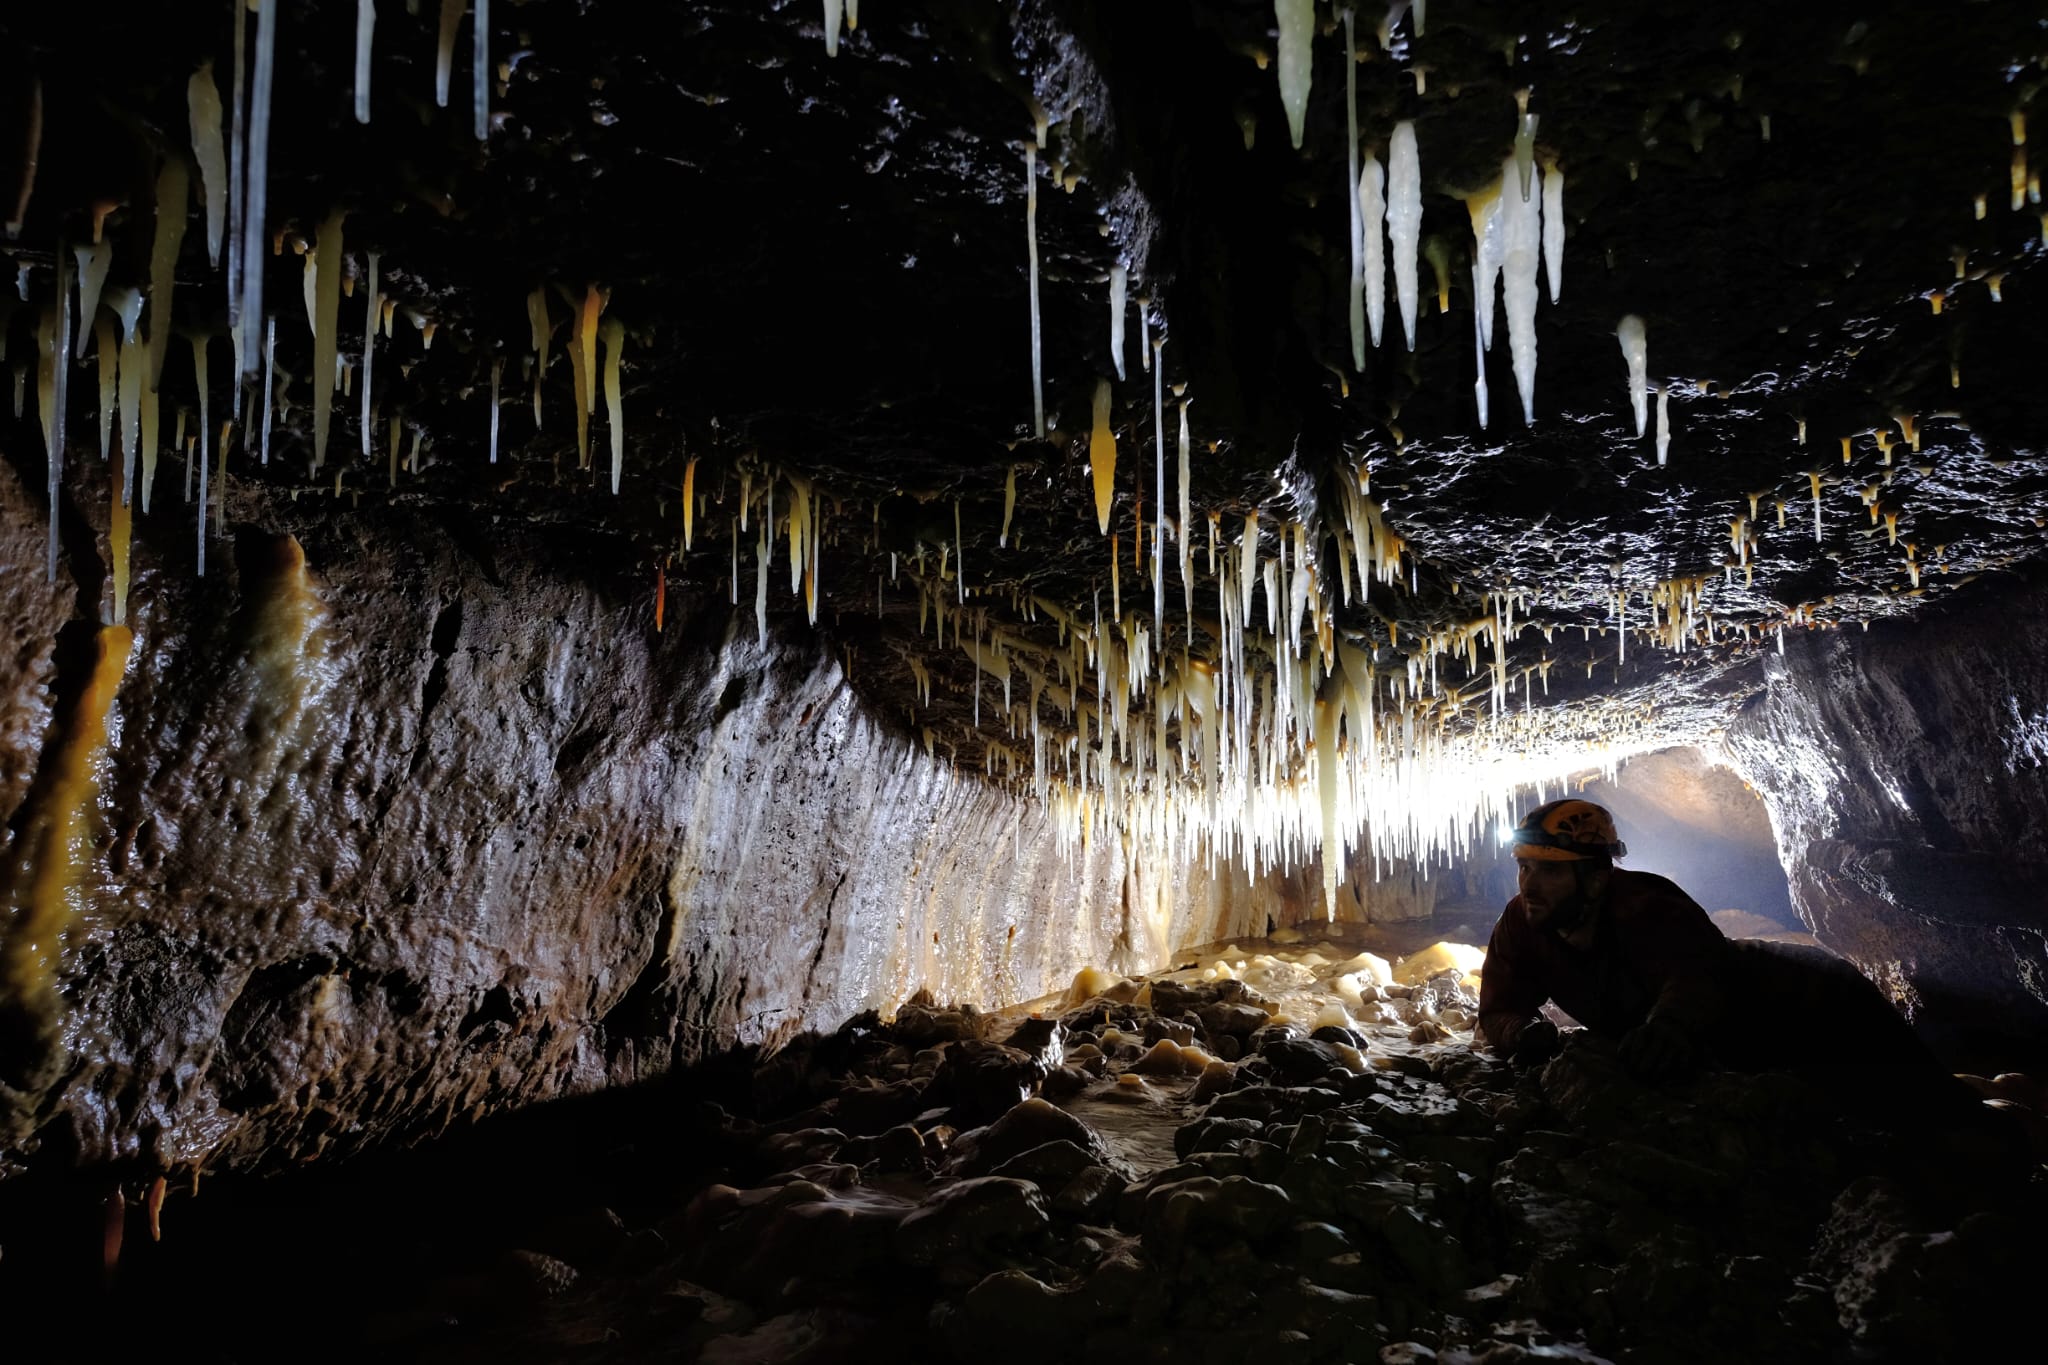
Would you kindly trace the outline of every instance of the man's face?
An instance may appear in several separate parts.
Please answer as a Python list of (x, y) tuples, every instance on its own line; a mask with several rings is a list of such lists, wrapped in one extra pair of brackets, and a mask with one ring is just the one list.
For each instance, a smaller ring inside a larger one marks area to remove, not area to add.
[(1538, 929), (1554, 927), (1562, 932), (1583, 918), (1583, 899), (1573, 861), (1517, 857), (1519, 889), (1528, 922)]

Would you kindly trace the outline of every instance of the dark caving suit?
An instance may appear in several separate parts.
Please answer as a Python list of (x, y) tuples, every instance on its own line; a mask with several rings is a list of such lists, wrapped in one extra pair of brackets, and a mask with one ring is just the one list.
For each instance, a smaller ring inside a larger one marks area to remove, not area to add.
[[(1725, 938), (1698, 904), (1663, 876), (1612, 867), (1612, 859), (1626, 853), (1607, 811), (1591, 802), (1567, 797), (1532, 810), (1513, 832), (1523, 891), (1510, 901), (1492, 933), (1482, 979), (1479, 1034), (1491, 1048), (1524, 1061), (1540, 1060), (1556, 1042), (1556, 1032), (1537, 1018), (1547, 1000), (1595, 1034), (1621, 1043), (1622, 1060), (1654, 1073), (1701, 1063), (1740, 1070), (1787, 1069), (1806, 1074), (1857, 1109), (1882, 1108), (1895, 1117), (1934, 1120), (1976, 1107), (1968, 1090), (1947, 1073), (1875, 987), (1850, 965), (1817, 948)], [(1557, 888), (1536, 874), (1562, 865), (1574, 867), (1577, 918), (1555, 922)], [(1531, 918), (1532, 888), (1546, 911)]]
[(1480, 1032), (1495, 1051), (1512, 1052), (1523, 1028), (1547, 1000), (1597, 1035), (1617, 1040), (1653, 1018), (1685, 1031), (1702, 1061), (1738, 1070), (1826, 1067), (1842, 1072), (1903, 1070), (1944, 1089), (1954, 1085), (1885, 998), (1854, 967), (1815, 947), (1726, 938), (1697, 903), (1662, 876), (1616, 868), (1589, 947), (1581, 948), (1527, 922), (1520, 895), (1511, 900), (1493, 931), (1482, 976)]

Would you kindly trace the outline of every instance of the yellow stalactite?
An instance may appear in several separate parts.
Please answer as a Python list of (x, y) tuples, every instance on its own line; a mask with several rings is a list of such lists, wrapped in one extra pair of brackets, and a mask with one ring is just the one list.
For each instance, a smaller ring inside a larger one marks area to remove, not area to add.
[(30, 1015), (46, 1038), (54, 1030), (61, 1005), (56, 988), (56, 972), (71, 927), (85, 909), (93, 842), (92, 817), (97, 801), (97, 769), (107, 743), (106, 720), (130, 654), (133, 636), (126, 625), (109, 625), (98, 631), (94, 667), (62, 724), (5, 864), (0, 864), (0, 900), (6, 907), (4, 938), (0, 938), (0, 996)]
[(1100, 532), (1109, 533), (1110, 514), (1113, 498), (1116, 457), (1116, 443), (1110, 424), (1112, 391), (1108, 379), (1098, 381), (1093, 404), (1093, 423), (1090, 441), (1090, 460)]

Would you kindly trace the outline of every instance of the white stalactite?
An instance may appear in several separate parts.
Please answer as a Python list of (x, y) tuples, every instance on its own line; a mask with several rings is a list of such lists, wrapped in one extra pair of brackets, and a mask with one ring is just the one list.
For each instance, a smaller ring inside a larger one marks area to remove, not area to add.
[(354, 116), (359, 124), (368, 125), (371, 120), (370, 96), (371, 92), (371, 64), (373, 37), (376, 18), (375, 0), (358, 0), (354, 76)]
[(1026, 145), (1028, 275), (1034, 432), (1035, 437), (1042, 440), (1046, 433), (1043, 396), (1041, 316), (1039, 298), (1039, 261), (1036, 222), (1037, 195), (1036, 184), (1036, 147)]
[(1274, 0), (1278, 37), (1278, 78), (1281, 97), (1289, 125), (1292, 146), (1299, 151), (1303, 142), (1305, 112), (1312, 81), (1312, 41), (1316, 25), (1314, 0)]
[(1390, 142), (1388, 180), (1387, 227), (1393, 250), (1393, 266), (1397, 295), (1409, 351), (1415, 350), (1418, 296), (1417, 257), (1422, 213), (1418, 147), (1412, 122), (1404, 121), (1395, 126)]
[(367, 255), (368, 269), (364, 338), (361, 361), (359, 438), (362, 455), (367, 459), (370, 453), (374, 344), (379, 313), (379, 252), (371, 251)]
[[(269, 119), (275, 65), (277, 0), (259, 0), (250, 96), (243, 213), (241, 318), (244, 328), (264, 318), (264, 275)], [(255, 355), (245, 352), (242, 362), (245, 375), (255, 372)]]
[(1349, 216), (1349, 273), (1347, 293), (1348, 316), (1354, 371), (1363, 372), (1365, 365), (1366, 320), (1363, 296), (1364, 282), (1364, 218), (1361, 211), (1363, 192), (1359, 159), (1356, 77), (1356, 55), (1353, 11), (1347, 7), (1343, 13), (1345, 44), (1347, 157), (1346, 187)]
[(1511, 358), (1526, 422), (1533, 425), (1537, 351), (1535, 320), (1538, 297), (1538, 276), (1541, 238), (1538, 201), (1511, 194), (1503, 196), (1504, 239), (1503, 278)]
[(1465, 200), (1473, 234), (1473, 307), (1483, 346), (1490, 351), (1494, 328), (1496, 285), (1503, 263), (1505, 241), (1503, 206), (1505, 179)]
[(474, 0), (472, 64), (474, 107), (473, 137), (479, 142), (487, 142), (489, 127), (489, 97), (491, 88), (489, 65), (489, 12), (490, 0)]
[(1617, 336), (1628, 367), (1629, 392), (1635, 420), (1637, 438), (1643, 437), (1647, 426), (1647, 359), (1646, 326), (1641, 316), (1631, 314), (1622, 318), (1617, 327)]
[(1119, 382), (1126, 378), (1124, 357), (1125, 325), (1127, 302), (1128, 274), (1125, 266), (1120, 263), (1112, 266), (1109, 277), (1110, 337), (1111, 359)]
[(228, 189), (228, 172), (221, 125), (222, 111), (218, 89), (213, 77), (212, 65), (208, 61), (188, 81), (188, 108), (191, 142), (201, 178), (209, 265), (219, 266), (225, 224)]
[(1376, 348), (1381, 344), (1384, 320), (1386, 260), (1384, 170), (1376, 156), (1368, 154), (1364, 159), (1362, 172), (1357, 183), (1357, 197), (1362, 237), (1364, 304), (1372, 345)]
[(1563, 210), (1564, 176), (1557, 166), (1553, 164), (1545, 168), (1542, 189), (1542, 219), (1543, 249), (1550, 300), (1554, 304), (1561, 298), (1563, 254), (1565, 228)]

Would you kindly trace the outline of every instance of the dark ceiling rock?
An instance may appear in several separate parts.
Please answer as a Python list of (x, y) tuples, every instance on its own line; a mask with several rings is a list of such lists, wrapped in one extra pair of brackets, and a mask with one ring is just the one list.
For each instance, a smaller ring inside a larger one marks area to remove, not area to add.
[[(1909, 612), (1925, 594), (2036, 552), (2048, 493), (2036, 444), (2045, 400), (2023, 368), (2042, 343), (2040, 207), (2007, 208), (2013, 114), (2034, 98), (2038, 31), (2026, 7), (1980, 7), (1947, 26), (1902, 3), (1844, 18), (1754, 2), (1681, 16), (1596, 0), (1539, 21), (1503, 5), (1439, 6), (1430, 32), (1360, 25), (1357, 120), (1368, 151), (1414, 119), (1424, 183), (1422, 234), (1446, 253), (1451, 311), (1438, 315), (1426, 264), (1417, 354), (1390, 338), (1347, 382), (1343, 39), (1334, 11), (1320, 8), (1302, 150), (1286, 145), (1269, 4), (1199, 3), (1160, 15), (1126, 6), (874, 4), (832, 58), (812, 4), (501, 4), (494, 12), (490, 140), (472, 137), (463, 27), (449, 109), (433, 107), (434, 14), (384, 5), (373, 45), (371, 123), (351, 118), (354, 5), (291, 6), (280, 32), (268, 218), (280, 242), (303, 247), (333, 208), (347, 209), (340, 351), (356, 353), (369, 249), (402, 321), (379, 366), (367, 460), (344, 402), (327, 468), (308, 469), (308, 353), (293, 256), (269, 261), (284, 397), (268, 468), (251, 468), (246, 437), (229, 456), (229, 518), (260, 516), (252, 485), (452, 508), (629, 539), (652, 594), (655, 559), (700, 586), (732, 578), (740, 487), (760, 506), (783, 474), (810, 480), (832, 509), (817, 588), (837, 632), (868, 653), (860, 687), (885, 715), (916, 705), (912, 656), (925, 657), (937, 694), (922, 714), (973, 767), (993, 733), (966, 702), (978, 671), (961, 651), (928, 649), (900, 565), (957, 545), (967, 562), (956, 605), (1006, 640), (1051, 652), (1060, 633), (1027, 598), (1085, 612), (1111, 588), (1110, 544), (1093, 529), (1085, 448), (1094, 383), (1109, 374), (1106, 276), (1121, 261), (1166, 343), (1165, 378), (1191, 399), (1194, 513), (1221, 513), (1226, 546), (1250, 509), (1311, 526), (1334, 627), (1395, 673), (1422, 642), (1487, 614), (1474, 590), (1523, 593), (1532, 625), (1601, 627), (1626, 593), (1640, 630), (1658, 583), (1700, 580), (1690, 624), (1716, 669), (1755, 651), (1762, 631)], [(154, 165), (186, 150), (185, 77), (205, 59), (225, 86), (230, 39), (204, 6), (129, 6), (90, 36), (47, 10), (11, 18), (15, 146), (30, 76), (41, 79), (43, 151), (18, 255), (40, 300), (56, 239), (86, 233), (92, 203), (112, 199), (113, 287), (145, 279)], [(1537, 424), (1520, 422), (1503, 343), (1489, 353), (1492, 429), (1475, 421), (1466, 205), (1510, 151), (1520, 90), (1539, 119), (1535, 156), (1565, 173), (1565, 294), (1538, 309)], [(624, 330), (625, 495), (609, 495), (602, 402), (589, 473), (573, 470), (568, 310), (595, 283)], [(1339, 601), (1330, 532), (1343, 524), (1332, 485), (1362, 469), (1407, 549), (1404, 590)], [(1130, 364), (1112, 412), (1122, 440), (1113, 524), (1123, 540), (1150, 538), (1152, 424), (1145, 377)], [(1049, 440), (1031, 441), (1023, 154), (1037, 114), (1048, 119), (1038, 218)], [(1625, 312), (1648, 319), (1650, 379), (1671, 389), (1672, 463), (1633, 437), (1615, 326)], [(1508, 672), (1583, 654), (1613, 686), (1651, 686), (1673, 661), (1643, 644), (1622, 661), (1613, 633), (1574, 652), (1522, 634), (1506, 650)], [(227, 299), (193, 229), (180, 259), (179, 326), (223, 331)], [(527, 417), (528, 293), (542, 289), (555, 330), (543, 428)], [(185, 568), (191, 555), (168, 507), (140, 519), (141, 554)], [(1220, 648), (1201, 611), (1164, 622), (1159, 654)], [(421, 465), (386, 492), (386, 423), (396, 415)], [(685, 555), (678, 503), (689, 460), (702, 507)], [(502, 362), (499, 465), (486, 454), (493, 366)], [(165, 392), (194, 406), (187, 359), (174, 353)], [(998, 545), (1010, 473), (1017, 473), (1014, 535)], [(18, 356), (31, 350), (27, 307), (11, 323)], [(229, 408), (217, 343), (213, 411)], [(9, 443), (30, 473), (33, 428)], [(1823, 478), (1815, 542), (1809, 471)], [(1149, 598), (1133, 566), (1123, 596)]]

